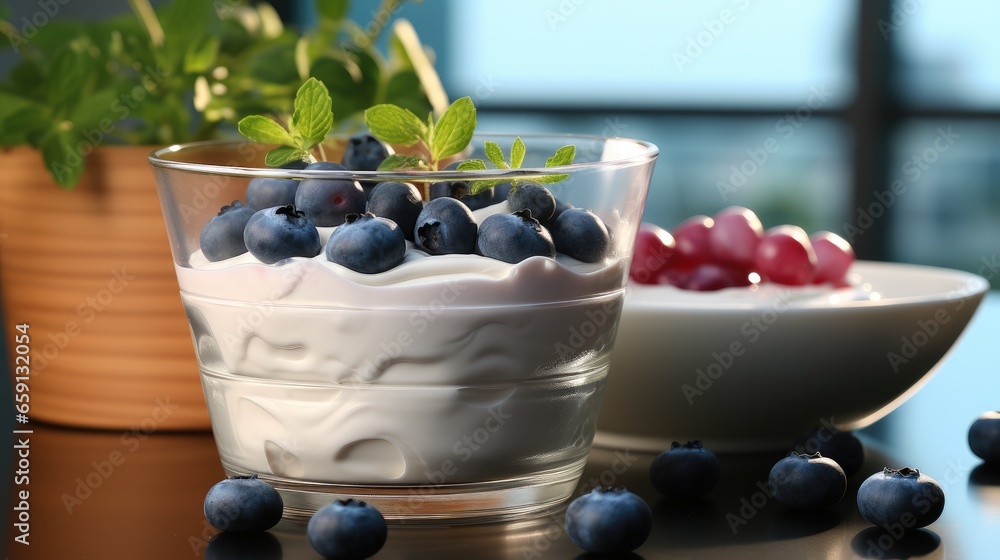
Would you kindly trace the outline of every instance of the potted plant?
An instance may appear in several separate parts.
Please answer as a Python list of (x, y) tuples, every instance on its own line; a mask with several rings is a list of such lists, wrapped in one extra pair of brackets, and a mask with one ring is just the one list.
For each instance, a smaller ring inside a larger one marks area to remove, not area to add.
[[(31, 418), (66, 424), (105, 428), (198, 429), (209, 427), (185, 315), (176, 296), (177, 286), (147, 158), (152, 148), (235, 133), (235, 119), (247, 113), (291, 114), (290, 99), (306, 77), (315, 76), (329, 88), (343, 133), (363, 128), (363, 109), (387, 101), (421, 112), (441, 109), (448, 104), (431, 62), (408, 21), (395, 20), (385, 56), (373, 46), (383, 25), (360, 26), (346, 18), (348, 3), (343, 0), (316, 0), (317, 25), (304, 35), (285, 28), (272, 6), (236, 1), (176, 0), (157, 12), (144, 0), (130, 0), (134, 14), (92, 23), (53, 20), (28, 34), (1, 20), (0, 27), (21, 59), (0, 86), (0, 163), (5, 179), (0, 189), (0, 283), (8, 342), (19, 325), (30, 334), (31, 360), (29, 377)], [(396, 12), (401, 0), (385, 0), (375, 15), (383, 20)]]

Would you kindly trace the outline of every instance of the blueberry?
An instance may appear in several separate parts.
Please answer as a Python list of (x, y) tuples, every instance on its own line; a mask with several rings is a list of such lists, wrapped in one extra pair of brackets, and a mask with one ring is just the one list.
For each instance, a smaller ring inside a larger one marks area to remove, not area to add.
[(509, 214), (502, 213), (490, 215), (480, 224), (477, 245), (478, 252), (484, 256), (514, 264), (533, 256), (555, 257), (555, 247), (549, 232), (532, 218), (529, 209)]
[(369, 213), (348, 215), (344, 224), (336, 228), (331, 235), (326, 246), (326, 257), (329, 261), (339, 264), (357, 272), (368, 274), (381, 273), (394, 267), (403, 262), (407, 243), (401, 229), (394, 221)]
[(347, 142), (341, 162), (347, 169), (359, 171), (375, 171), (378, 167), (393, 151), (390, 147), (368, 133), (361, 133), (351, 137)]
[(652, 530), (652, 511), (643, 499), (623, 488), (597, 487), (592, 491), (575, 499), (569, 506), (565, 515), (565, 524), (567, 533), (572, 541), (586, 551), (599, 554), (624, 553), (634, 550), (644, 543)]
[(918, 469), (906, 467), (898, 470), (886, 467), (882, 472), (874, 474), (864, 481), (858, 489), (857, 502), (861, 514), (866, 520), (874, 525), (895, 531), (925, 527), (938, 519), (944, 508), (944, 493), (939, 484), (932, 478), (920, 473)]
[(214, 217), (205, 225), (200, 234), (200, 247), (205, 257), (210, 261), (221, 261), (247, 252), (247, 247), (243, 238), (243, 232), (247, 223), (254, 211), (238, 201), (234, 201), (229, 205), (223, 206), (215, 217)]
[(682, 445), (678, 442), (673, 442), (670, 449), (663, 452), (655, 458), (650, 467), (650, 479), (655, 489), (666, 496), (687, 499), (704, 496), (716, 486), (721, 476), (721, 468), (717, 457), (710, 451), (704, 448), (700, 439)]
[(527, 209), (531, 210), (532, 215), (541, 222), (549, 221), (555, 210), (556, 204), (555, 199), (551, 192), (541, 184), (533, 182), (523, 182), (509, 190), (507, 201), (512, 211)]
[(509, 193), (512, 187), (511, 183), (506, 182), (497, 185), (492, 188), (493, 193), (493, 197), (491, 201), (492, 204), (497, 204), (508, 200)]
[(562, 201), (557, 198), (555, 201), (555, 207), (554, 211), (552, 215), (548, 220), (548, 225), (554, 225), (554, 223), (562, 213), (569, 209), (576, 208), (573, 205)]
[[(295, 200), (295, 193), (299, 184), (299, 180), (272, 178), (255, 178), (251, 180), (246, 189), (246, 204), (254, 210), (259, 210), (271, 207), (294, 204)], [(307, 168), (307, 162), (297, 160), (280, 166), (280, 168), (301, 170)]]
[(557, 251), (583, 262), (593, 263), (602, 260), (610, 245), (610, 236), (606, 227), (600, 218), (588, 210), (573, 208), (565, 210), (553, 224), (551, 231)]
[(291, 205), (277, 207), (261, 210), (253, 214), (246, 226), (244, 233), (244, 239), (246, 246), (252, 255), (263, 263), (271, 264), (290, 257), (314, 257), (320, 253), (322, 246), (318, 232), (311, 220)]
[(816, 452), (837, 462), (845, 472), (846, 476), (850, 477), (859, 471), (864, 461), (865, 451), (861, 442), (850, 431), (840, 431), (835, 428), (826, 426), (817, 426), (799, 437), (795, 443), (794, 448), (797, 452), (810, 454)]
[(383, 546), (387, 538), (387, 528), (384, 518), (378, 510), (362, 501), (348, 499), (337, 501), (324, 507), (315, 513), (307, 524), (307, 537), (313, 548), (323, 557), (333, 560), (350, 560), (367, 558), (377, 553)]
[(272, 487), (263, 481), (258, 479), (256, 474), (248, 477), (232, 477), (215, 484), (207, 493), (204, 505), (204, 515), (212, 526), (222, 531), (240, 533), (265, 531), (275, 526), (282, 517), (283, 503), (280, 494)]
[(377, 216), (393, 220), (402, 230), (406, 239), (413, 241), (416, 221), (423, 208), (421, 193), (415, 186), (409, 183), (395, 182), (384, 182), (377, 185), (370, 194), (367, 210)]
[[(364, 212), (367, 200), (365, 192), (357, 181), (346, 179), (309, 179), (301, 181), (295, 195), (295, 206), (306, 214), (315, 225), (323, 227), (340, 225), (344, 222), (347, 214)], [(346, 170), (342, 165), (330, 162), (319, 162), (307, 165), (306, 170)]]
[(824, 457), (818, 453), (810, 455), (793, 452), (788, 456), (780, 460), (772, 467), (768, 479), (768, 490), (777, 501), (796, 509), (824, 509), (832, 506), (841, 500), (846, 492), (847, 486), (846, 476), (843, 470), (834, 460)]
[(451, 254), (472, 254), (476, 248), (477, 224), (472, 212), (461, 202), (453, 198), (440, 198), (431, 201), (425, 206), (419, 215), (414, 229), (416, 246), (432, 255)]
[(968, 435), (968, 442), (972, 452), (987, 463), (994, 464), (1000, 464), (1000, 410), (983, 413), (970, 427)]
[[(467, 195), (469, 191), (469, 181), (440, 181), (431, 184), (429, 190), (429, 199), (434, 200), (440, 198), (449, 197), (457, 199), (461, 198)], [(444, 168), (444, 171), (451, 171), (456, 170), (463, 161), (456, 161)]]

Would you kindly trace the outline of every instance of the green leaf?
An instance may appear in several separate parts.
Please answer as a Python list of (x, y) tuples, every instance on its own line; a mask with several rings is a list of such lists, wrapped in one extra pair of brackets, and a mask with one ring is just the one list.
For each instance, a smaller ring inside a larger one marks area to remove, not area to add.
[(82, 90), (87, 76), (87, 66), (86, 61), (82, 55), (72, 48), (67, 46), (59, 50), (54, 56), (48, 72), (48, 81), (47, 88), (49, 101), (54, 105), (58, 105), (70, 99), (78, 98), (83, 94)]
[(532, 180), (539, 183), (546, 184), (550, 184), (560, 182), (568, 178), (570, 176), (567, 174), (559, 174), (555, 175), (548, 175), (537, 177), (533, 177)]
[(65, 131), (59, 131), (51, 134), (43, 141), (41, 148), (44, 164), (55, 181), (63, 188), (68, 190), (73, 188), (78, 181), (83, 170), (84, 162), (82, 155), (75, 150), (75, 136)]
[(431, 108), (424, 93), (418, 76), (411, 70), (400, 70), (390, 76), (385, 88), (384, 97), (386, 103), (390, 103), (410, 110), (415, 114), (426, 114)]
[(69, 119), (77, 130), (88, 128), (109, 128), (101, 125), (102, 121), (106, 120), (114, 123), (120, 120), (121, 114), (113, 109), (119, 106), (119, 92), (114, 89), (105, 89), (88, 95), (79, 100), (77, 104), (70, 112)]
[(459, 99), (452, 103), (435, 125), (429, 146), (433, 160), (439, 160), (458, 153), (465, 149), (471, 141), (476, 127), (476, 110), (471, 98), (467, 96)]
[(372, 134), (384, 142), (409, 146), (425, 138), (427, 129), (423, 122), (410, 111), (391, 104), (379, 104), (365, 110), (365, 116), (368, 127)]
[(505, 161), (501, 147), (497, 143), (490, 141), (486, 141), (484, 144), (484, 150), (485, 154), (490, 161), (500, 169), (509, 169), (510, 167)]
[(510, 155), (510, 166), (513, 168), (520, 168), (523, 162), (526, 152), (526, 147), (520, 137), (516, 137), (511, 148)]
[(34, 145), (36, 140), (49, 130), (52, 124), (50, 121), (51, 117), (47, 109), (39, 106), (27, 105), (20, 110), (9, 115), (5, 118), (0, 120), (0, 146), (11, 146), (29, 144)]
[(557, 166), (568, 165), (572, 163), (575, 157), (576, 151), (575, 145), (570, 145), (559, 148), (554, 155), (548, 158), (545, 163), (545, 167), (553, 167)]
[(265, 165), (272, 167), (277, 167), (293, 161), (309, 161), (311, 157), (310, 153), (306, 150), (289, 146), (280, 146), (269, 151), (265, 158)]
[(316, 0), (316, 10), (321, 18), (335, 22), (339, 21), (345, 18), (349, 9), (350, 0)]
[(457, 170), (462, 171), (471, 171), (486, 170), (487, 167), (484, 161), (480, 159), (471, 159), (462, 162), (457, 166)]
[(299, 89), (295, 97), (293, 114), (290, 127), (293, 132), (301, 135), (306, 141), (302, 147), (308, 149), (322, 141), (333, 127), (332, 99), (326, 86), (315, 78), (310, 78)]
[(265, 143), (279, 144), (292, 147), (298, 147), (294, 138), (278, 123), (270, 118), (259, 115), (250, 115), (242, 119), (237, 123), (238, 131), (244, 136), (256, 142)]
[(200, 43), (208, 35), (213, 22), (218, 20), (212, 3), (204, 0), (174, 0), (164, 7), (159, 17), (159, 22), (162, 26), (163, 38), (163, 52), (166, 69), (170, 71), (183, 68), (184, 59), (191, 45)]
[(379, 171), (389, 171), (402, 168), (412, 168), (425, 169), (427, 166), (425, 161), (421, 157), (399, 154), (392, 154), (381, 163), (377, 169)]
[(503, 179), (492, 179), (488, 180), (476, 180), (471, 182), (469, 186), (469, 195), (475, 195), (494, 187), (499, 184), (509, 182), (509, 180)]
[(220, 41), (218, 37), (212, 36), (207, 36), (202, 38), (199, 42), (190, 45), (185, 54), (183, 68), (186, 73), (196, 74), (205, 72), (214, 66), (219, 51)]

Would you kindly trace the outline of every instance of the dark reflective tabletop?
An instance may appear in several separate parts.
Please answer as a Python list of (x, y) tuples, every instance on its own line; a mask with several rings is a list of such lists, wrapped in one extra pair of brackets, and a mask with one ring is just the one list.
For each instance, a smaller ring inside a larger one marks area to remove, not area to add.
[[(768, 472), (781, 453), (721, 456), (723, 480), (706, 499), (680, 505), (657, 495), (646, 478), (652, 457), (624, 449), (594, 449), (580, 487), (596, 483), (622, 485), (646, 498), (655, 514), (653, 534), (633, 558), (802, 558), (806, 559), (885, 558), (987, 559), (1000, 557), (1000, 470), (986, 470), (968, 448), (966, 436), (969, 425), (981, 412), (1000, 408), (1000, 365), (997, 344), (1000, 333), (1000, 297), (991, 293), (963, 337), (927, 385), (894, 413), (859, 433), (869, 452), (863, 470), (849, 481), (848, 496), (831, 510), (817, 513), (798, 513), (772, 501), (763, 490)], [(29, 545), (15, 543), (18, 496), (11, 496), (12, 478), (8, 479), (5, 544), (9, 558), (41, 559), (110, 558), (319, 559), (304, 537), (304, 526), (284, 521), (268, 533), (250, 537), (216, 534), (201, 515), (205, 492), (223, 476), (211, 434), (154, 433), (150, 435), (69, 429), (35, 424), (31, 435)], [(567, 537), (561, 524), (565, 506), (534, 518), (511, 523), (457, 527), (391, 527), (387, 545), (375, 558), (587, 558)], [(901, 536), (872, 528), (858, 514), (854, 495), (862, 479), (885, 466), (915, 466), (939, 481), (947, 495), (944, 515), (927, 529)]]

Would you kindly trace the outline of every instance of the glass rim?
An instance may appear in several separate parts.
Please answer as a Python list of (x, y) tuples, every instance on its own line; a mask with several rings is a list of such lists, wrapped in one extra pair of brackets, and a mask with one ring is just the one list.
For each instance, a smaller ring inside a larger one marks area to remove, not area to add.
[(630, 138), (572, 134), (532, 134), (476, 133), (473, 139), (514, 139), (519, 137), (528, 142), (532, 140), (563, 140), (571, 143), (616, 141), (634, 145), (640, 150), (634, 155), (604, 161), (575, 163), (561, 166), (508, 169), (489, 169), (478, 171), (439, 170), (435, 171), (409, 170), (379, 171), (331, 170), (307, 170), (235, 166), (223, 164), (203, 163), (165, 159), (166, 155), (194, 149), (215, 146), (238, 146), (253, 142), (245, 139), (209, 140), (176, 144), (154, 150), (148, 156), (149, 164), (155, 168), (209, 175), (222, 175), (232, 177), (294, 179), (332, 179), (420, 181), (438, 180), (443, 181), (461, 180), (519, 179), (577, 172), (582, 170), (611, 169), (640, 165), (655, 159), (659, 153), (659, 148), (650, 142)]

